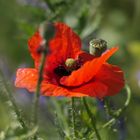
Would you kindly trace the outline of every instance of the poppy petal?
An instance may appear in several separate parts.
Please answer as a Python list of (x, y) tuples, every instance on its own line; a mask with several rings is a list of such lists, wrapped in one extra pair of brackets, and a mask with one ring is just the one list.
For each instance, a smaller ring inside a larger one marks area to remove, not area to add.
[(98, 80), (98, 81), (93, 80), (88, 83), (75, 88), (71, 89), (71, 91), (76, 92), (80, 92), (87, 95), (87, 96), (96, 97), (101, 99), (102, 98), (106, 95), (108, 91), (108, 87), (103, 83)]
[(84, 51), (80, 51), (77, 55), (78, 55), (78, 60), (84, 64), (86, 61), (89, 61), (93, 59), (94, 58), (96, 58), (94, 56)]
[[(22, 68), (17, 70), (16, 77), (15, 86), (21, 88), (25, 88), (29, 90), (31, 92), (35, 92), (38, 78), (38, 71), (36, 69), (28, 68)], [(60, 87), (56, 85), (50, 84), (45, 80), (44, 80), (41, 85), (41, 91), (42, 95), (47, 96), (60, 96), (77, 97), (88, 96), (79, 92), (72, 92), (62, 87)]]
[(124, 80), (124, 75), (122, 70), (117, 66), (106, 63), (107, 64), (103, 64), (102, 67), (97, 74), (95, 79), (99, 80), (100, 81), (105, 84), (108, 88), (108, 91), (106, 96), (110, 96), (115, 95), (115, 94), (120, 92), (120, 91), (124, 86), (125, 81)]
[(39, 32), (36, 32), (28, 41), (29, 50), (33, 59), (34, 59), (36, 65), (40, 60), (40, 54), (38, 53), (38, 49), (40, 46), (40, 44), (42, 40), (41, 35), (40, 37)]
[(80, 50), (81, 46), (81, 41), (79, 37), (76, 33), (74, 33), (72, 29), (65, 24), (63, 23), (57, 23), (55, 24), (56, 28), (56, 32), (55, 36), (49, 43), (49, 47), (50, 51), (48, 56), (47, 57), (47, 64), (48, 70), (52, 71), (59, 65), (64, 64), (67, 58), (75, 58)]
[(56, 85), (45, 83), (43, 81), (41, 88), (42, 95), (47, 96), (59, 96), (74, 97), (78, 97), (89, 96), (85, 94), (78, 91), (76, 92), (71, 91), (67, 89)]
[(94, 60), (88, 61), (82, 66), (82, 67), (75, 71), (74, 70), (70, 76), (64, 76), (60, 79), (60, 83), (63, 85), (68, 86), (80, 86), (80, 85), (85, 83), (92, 79), (97, 73), (100, 69), (103, 64), (118, 50), (118, 47), (113, 47), (115, 48), (112, 48), (104, 53), (102, 56), (92, 59)]
[[(46, 65), (49, 71), (51, 71), (59, 65), (63, 63), (64, 63), (67, 58), (75, 58), (80, 50), (81, 46), (81, 41), (78, 35), (75, 33), (73, 31), (70, 27), (63, 23), (55, 23), (56, 31), (54, 38), (52, 38), (49, 42), (49, 53), (47, 57), (47, 63)], [(40, 37), (39, 32), (37, 32), (29, 39), (28, 43), (29, 49), (31, 53), (31, 55), (35, 62), (35, 65), (37, 68), (40, 60), (40, 55), (37, 50), (38, 50), (39, 47), (42, 40), (41, 35)]]
[(31, 92), (33, 92), (36, 88), (38, 77), (38, 71), (36, 69), (28, 68), (20, 68), (19, 70), (18, 68), (16, 75), (15, 86), (21, 88), (26, 88)]

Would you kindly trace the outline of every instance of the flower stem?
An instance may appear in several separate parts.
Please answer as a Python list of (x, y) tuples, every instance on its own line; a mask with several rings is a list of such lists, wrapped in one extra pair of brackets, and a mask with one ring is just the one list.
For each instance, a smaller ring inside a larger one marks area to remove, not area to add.
[(101, 140), (101, 138), (99, 134), (98, 130), (96, 126), (96, 120), (92, 113), (91, 112), (88, 105), (86, 101), (86, 99), (87, 98), (83, 97), (83, 102), (86, 109), (87, 113), (91, 120), (92, 125), (95, 132), (96, 136), (98, 140)]
[(64, 116), (63, 111), (62, 113), (62, 108), (61, 108), (59, 103), (56, 98), (52, 97), (51, 96), (51, 100), (53, 104), (53, 105), (55, 108), (56, 119), (58, 119), (55, 121), (59, 122), (57, 121), (61, 121), (65, 131), (64, 134), (65, 132), (66, 137), (70, 137), (70, 132), (69, 127), (67, 121), (67, 120)]
[(1, 75), (2, 77), (1, 76), (6, 92), (6, 93), (12, 105), (12, 107), (14, 111), (16, 114), (17, 118), (23, 129), (27, 129), (27, 127), (22, 116), (21, 112), (16, 103), (15, 99), (12, 94), (10, 89), (9, 88), (9, 87), (5, 79), (4, 78), (2, 71), (0, 70)]
[(75, 140), (76, 138), (76, 131), (75, 118), (75, 98), (73, 97), (71, 98), (72, 112), (72, 123), (73, 135), (73, 139)]
[(117, 118), (125, 111), (129, 104), (131, 99), (131, 91), (129, 86), (127, 85), (125, 85), (126, 92), (127, 94), (127, 98), (125, 102), (123, 107), (119, 109), (115, 112), (116, 118)]
[(114, 114), (112, 119), (111, 119), (99, 128), (97, 129), (99, 130), (103, 129), (111, 125), (116, 122), (116, 121), (122, 114), (128, 106), (130, 102), (131, 98), (131, 91), (129, 86), (127, 84), (125, 87), (127, 95), (127, 97), (123, 107), (117, 110), (115, 114)]
[[(43, 80), (43, 74), (44, 68), (46, 57), (48, 45), (49, 40), (54, 36), (55, 32), (55, 28), (53, 24), (52, 23), (48, 23), (46, 20), (44, 23), (40, 24), (39, 31), (40, 34), (42, 38), (42, 42), (40, 43), (40, 47), (38, 51), (38, 53), (41, 53), (42, 54), (41, 57), (39, 69), (37, 85), (35, 94), (34, 98), (33, 107), (33, 127), (36, 127), (38, 124), (38, 114), (39, 104), (39, 100), (40, 94), (41, 84)], [(34, 139), (36, 140), (37, 138), (37, 134), (35, 134)]]
[[(36, 127), (38, 124), (38, 116), (39, 102), (40, 93), (41, 83), (43, 79), (43, 73), (45, 61), (46, 54), (44, 50), (42, 53), (42, 54), (39, 70), (39, 75), (37, 84), (36, 91), (34, 96), (33, 107), (33, 118), (32, 123), (33, 121), (33, 127)], [(36, 133), (34, 139), (37, 139)]]

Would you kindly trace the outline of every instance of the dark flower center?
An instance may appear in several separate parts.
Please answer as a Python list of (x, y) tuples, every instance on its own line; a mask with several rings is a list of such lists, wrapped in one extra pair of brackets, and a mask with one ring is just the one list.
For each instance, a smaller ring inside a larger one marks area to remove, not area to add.
[(81, 65), (78, 60), (75, 60), (71, 58), (68, 58), (63, 65), (60, 65), (54, 69), (55, 74), (56, 74), (61, 77), (63, 76), (67, 76), (71, 74), (72, 72), (73, 71), (78, 69), (82, 66)]
[(67, 76), (71, 74), (71, 71), (69, 71), (62, 65), (60, 65), (54, 69), (55, 74), (56, 74), (61, 77), (63, 76)]

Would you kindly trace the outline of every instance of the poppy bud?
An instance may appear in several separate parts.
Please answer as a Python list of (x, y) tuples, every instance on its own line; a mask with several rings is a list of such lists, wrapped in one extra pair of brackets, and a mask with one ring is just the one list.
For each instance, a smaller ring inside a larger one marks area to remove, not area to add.
[(39, 54), (43, 53), (41, 52), (47, 53), (47, 49), (45, 45), (46, 45), (46, 40), (43, 40), (40, 45), (37, 49), (37, 53)]
[(75, 59), (71, 58), (68, 58), (65, 62), (65, 64), (68, 70), (71, 71), (76, 69), (76, 67), (77, 63)]
[(55, 28), (54, 24), (53, 24), (49, 22), (46, 21), (44, 22), (41, 24), (40, 24), (39, 28), (39, 32), (42, 38), (47, 41), (51, 39), (54, 35), (55, 33)]
[(94, 39), (92, 40), (91, 40), (89, 44), (90, 44), (90, 49), (89, 47), (90, 53), (90, 54), (94, 55), (96, 57), (102, 56), (101, 55), (105, 50), (106, 52), (107, 46), (107, 42), (105, 40), (99, 39)]

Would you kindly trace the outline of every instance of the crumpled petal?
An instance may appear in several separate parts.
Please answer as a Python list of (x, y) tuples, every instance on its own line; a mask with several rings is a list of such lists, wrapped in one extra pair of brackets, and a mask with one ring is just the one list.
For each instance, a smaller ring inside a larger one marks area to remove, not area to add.
[[(37, 84), (38, 76), (38, 70), (31, 68), (21, 68), (17, 70), (16, 77), (15, 86), (19, 88), (25, 88), (29, 90), (31, 92), (35, 92)], [(77, 97), (88, 96), (86, 95), (85, 95), (79, 92), (72, 92), (62, 87), (55, 85), (49, 83), (48, 81), (44, 80), (43, 80), (41, 84), (41, 94), (45, 96), (60, 96)]]
[[(63, 63), (64, 63), (67, 58), (75, 58), (80, 50), (81, 46), (81, 41), (78, 35), (75, 33), (73, 31), (70, 27), (63, 23), (58, 22), (60, 23), (55, 23), (56, 31), (55, 29), (55, 34), (54, 38), (53, 38), (49, 41), (49, 45), (47, 57), (46, 66), (48, 72), (52, 72), (57, 66)], [(38, 50), (40, 46), (42, 39), (38, 32), (37, 32), (29, 39), (28, 43), (29, 49), (31, 53), (32, 58), (34, 59), (36, 68), (38, 68), (40, 61), (40, 55), (38, 52)]]
[(74, 97), (80, 97), (89, 96), (85, 94), (78, 91), (74, 92), (75, 91), (71, 91), (67, 89), (56, 85), (50, 84), (46, 83), (48, 84), (42, 83), (41, 89), (42, 93), (42, 95), (47, 96), (59, 96)]
[(28, 40), (28, 44), (29, 50), (33, 59), (34, 59), (36, 67), (37, 66), (38, 66), (40, 59), (40, 53), (39, 55), (38, 50), (40, 46), (42, 39), (40, 35), (39, 36), (39, 32), (37, 32)]
[(74, 70), (70, 76), (64, 76), (60, 79), (60, 83), (65, 86), (79, 86), (86, 83), (92, 79), (97, 73), (100, 69), (103, 64), (118, 50), (118, 47), (114, 47), (107, 51), (101, 56), (93, 59), (94, 60), (88, 61), (82, 66), (82, 67), (75, 71)]
[(49, 53), (47, 57), (47, 64), (46, 64), (48, 68), (47, 69), (48, 71), (52, 71), (59, 65), (64, 64), (67, 58), (75, 58), (80, 50), (81, 46), (81, 41), (78, 35), (72, 31), (72, 29), (65, 24), (63, 23), (57, 23), (55, 24), (56, 28), (56, 34), (54, 38), (50, 40), (49, 45), (49, 49), (50, 49)]
[(108, 90), (108, 86), (105, 86), (107, 85), (103, 83), (98, 80), (94, 81), (96, 80), (91, 80), (90, 82), (82, 85), (78, 87), (72, 88), (71, 87), (71, 91), (75, 92), (79, 92), (84, 94), (88, 96), (95, 97), (100, 99), (103, 98), (106, 94), (107, 96)]
[(106, 96), (112, 96), (120, 92), (120, 91), (124, 86), (125, 81), (124, 80), (124, 74), (122, 70), (117, 66), (106, 63), (104, 64), (103, 64), (101, 68), (96, 75), (95, 78), (94, 78), (87, 83), (80, 86), (79, 87), (71, 88), (71, 91), (77, 92), (77, 91), (92, 97), (102, 98)]
[(38, 77), (38, 71), (36, 69), (30, 68), (20, 68), (19, 70), (18, 68), (16, 75), (15, 86), (21, 88), (26, 88), (31, 92), (35, 91), (37, 83)]
[(97, 74), (95, 78), (95, 80), (99, 81), (106, 85), (108, 87), (108, 91), (106, 95), (104, 96), (111, 96), (116, 94), (120, 92), (120, 91), (124, 86), (125, 82), (124, 78), (124, 74), (122, 70), (117, 66), (106, 63), (107, 64), (103, 64), (101, 68)]
[(86, 62), (91, 60), (95, 58), (96, 57), (84, 51), (80, 51), (77, 55), (77, 57), (78, 61), (79, 61), (83, 64)]

